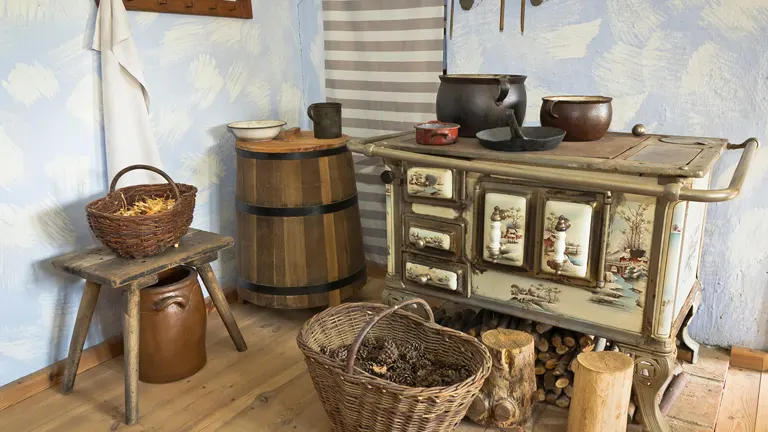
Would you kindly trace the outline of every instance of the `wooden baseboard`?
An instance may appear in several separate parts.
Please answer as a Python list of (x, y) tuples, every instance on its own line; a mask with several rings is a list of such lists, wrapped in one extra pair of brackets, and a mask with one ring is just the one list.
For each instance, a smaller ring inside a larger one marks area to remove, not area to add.
[(768, 370), (768, 352), (739, 347), (732, 347), (730, 355), (730, 365), (741, 368), (763, 372)]
[[(31, 374), (0, 387), (0, 411), (60, 383), (64, 372), (65, 364), (65, 359)], [(123, 354), (123, 338), (121, 333), (83, 351), (77, 373), (78, 375), (113, 358)], [(235, 288), (223, 290), (228, 303), (233, 303), (237, 301), (237, 293)], [(212, 313), (215, 309), (210, 297), (205, 299), (207, 313)]]
[[(0, 387), (0, 410), (12, 405), (41, 392), (61, 382), (65, 366), (65, 360), (61, 360), (47, 367)], [(123, 340), (122, 335), (117, 335), (101, 343), (91, 347), (83, 351), (77, 373), (79, 374), (92, 368), (110, 359), (123, 354)]]

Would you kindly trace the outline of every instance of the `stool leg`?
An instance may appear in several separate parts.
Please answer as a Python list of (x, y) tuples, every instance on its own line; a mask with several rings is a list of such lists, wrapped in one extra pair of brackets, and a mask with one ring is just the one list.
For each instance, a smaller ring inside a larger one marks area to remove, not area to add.
[(139, 345), (140, 315), (139, 308), (140, 290), (138, 285), (131, 283), (126, 290), (126, 296), (123, 327), (124, 339), (125, 395), (125, 402), (126, 424), (131, 425), (135, 424), (138, 420), (138, 386), (139, 364)]
[(78, 311), (69, 349), (68, 357), (66, 363), (62, 386), (62, 393), (67, 394), (72, 392), (84, 344), (96, 305), (101, 285), (90, 281), (86, 281)]
[(196, 267), (208, 292), (238, 351), (242, 352), (247, 350), (247, 346), (233, 315), (223, 292), (209, 263), (207, 263)]

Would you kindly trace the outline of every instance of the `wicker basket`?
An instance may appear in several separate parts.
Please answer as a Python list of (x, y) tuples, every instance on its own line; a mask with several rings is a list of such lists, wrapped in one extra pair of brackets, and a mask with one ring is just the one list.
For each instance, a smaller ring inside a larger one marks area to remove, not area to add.
[[(319, 313), (304, 324), (297, 338), (298, 345), (303, 353), (316, 390), (336, 432), (397, 432), (401, 431), (432, 432), (453, 431), (460, 422), (491, 369), (491, 359), (486, 348), (474, 338), (460, 332), (436, 325), (427, 302), (417, 299), (404, 302), (391, 308), (384, 305), (369, 303), (348, 303)], [(446, 387), (416, 388), (399, 385), (373, 376), (353, 367), (359, 344), (369, 332), (372, 336), (421, 342), (426, 350), (436, 356), (462, 363), (474, 370), (475, 374), (466, 381)], [(347, 365), (319, 353), (321, 347), (334, 348), (350, 344)], [(398, 309), (414, 303), (422, 305), (428, 312), (431, 322)]]
[[(178, 242), (181, 237), (185, 235), (192, 221), (197, 190), (193, 185), (177, 184), (162, 170), (146, 165), (132, 165), (118, 172), (112, 181), (109, 194), (105, 197), (89, 203), (86, 207), (88, 222), (94, 234), (102, 244), (120, 256), (126, 258), (139, 258), (158, 254)], [(114, 214), (125, 205), (129, 206), (139, 199), (146, 197), (162, 197), (169, 196), (176, 198), (176, 204), (170, 210), (154, 215), (123, 216)], [(168, 184), (137, 185), (114, 190), (119, 178), (126, 173), (136, 169), (143, 169), (152, 171), (164, 177)]]

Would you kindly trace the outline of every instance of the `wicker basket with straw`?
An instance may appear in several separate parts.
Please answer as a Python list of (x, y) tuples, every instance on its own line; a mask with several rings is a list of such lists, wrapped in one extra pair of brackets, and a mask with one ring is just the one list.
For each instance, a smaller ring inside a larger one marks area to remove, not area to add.
[[(92, 231), (102, 244), (120, 256), (126, 258), (138, 258), (150, 256), (160, 253), (177, 243), (181, 237), (185, 235), (192, 222), (197, 188), (191, 185), (176, 183), (162, 170), (146, 165), (132, 165), (118, 172), (112, 181), (109, 194), (105, 197), (89, 203), (86, 207), (87, 219)], [(142, 169), (154, 172), (165, 178), (168, 184), (136, 185), (114, 190), (119, 178), (126, 173), (136, 169)], [(158, 212), (151, 214), (133, 214), (125, 209), (132, 207), (140, 208), (139, 204), (153, 203), (160, 202)]]
[[(383, 432), (420, 431), (441, 432), (453, 431), (465, 414), (491, 370), (491, 359), (486, 348), (473, 337), (435, 324), (429, 305), (420, 298), (404, 302), (391, 308), (385, 305), (369, 303), (349, 303), (329, 309), (316, 315), (304, 324), (297, 338), (298, 346), (304, 355), (312, 381), (335, 432), (350, 432), (354, 431)], [(355, 356), (363, 340), (369, 332), (375, 338), (387, 338), (420, 342), (426, 351), (441, 356), (470, 369), (474, 374), (464, 381), (444, 387), (419, 388), (400, 385), (369, 374), (355, 367)], [(324, 355), (321, 350), (349, 346), (346, 364)], [(430, 318), (430, 323), (417, 316), (398, 309), (411, 304), (420, 304), (426, 309)]]

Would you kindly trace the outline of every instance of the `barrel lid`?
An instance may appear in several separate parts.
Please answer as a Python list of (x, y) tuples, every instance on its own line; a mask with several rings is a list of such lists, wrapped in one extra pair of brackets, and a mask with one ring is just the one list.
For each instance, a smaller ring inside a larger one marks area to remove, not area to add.
[(237, 148), (249, 151), (263, 153), (294, 153), (307, 152), (330, 149), (344, 146), (349, 139), (347, 135), (332, 139), (315, 139), (313, 131), (294, 131), (289, 130), (281, 132), (275, 139), (270, 141), (258, 142), (252, 142), (237, 140), (236, 143)]

